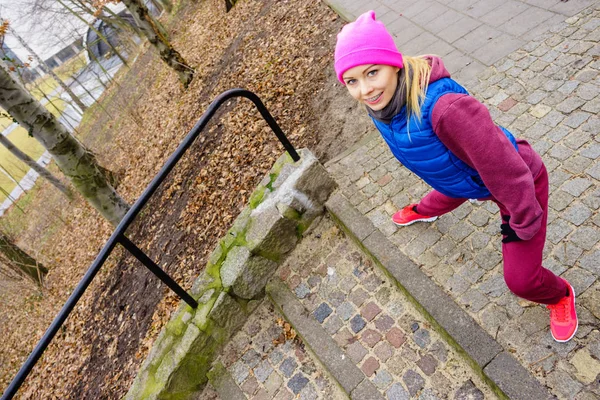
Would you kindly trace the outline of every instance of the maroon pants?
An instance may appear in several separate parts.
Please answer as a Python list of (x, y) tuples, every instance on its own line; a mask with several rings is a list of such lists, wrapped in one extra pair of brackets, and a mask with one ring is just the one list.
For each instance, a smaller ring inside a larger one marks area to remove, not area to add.
[[(534, 180), (535, 185), (536, 197), (543, 210), (543, 215), (540, 230), (528, 241), (518, 241), (502, 244), (502, 250), (504, 265), (504, 279), (509, 289), (518, 296), (534, 302), (546, 304), (555, 304), (565, 296), (567, 287), (563, 280), (547, 269), (542, 266), (542, 257), (546, 236), (548, 209), (548, 175), (544, 165)], [(452, 198), (444, 195), (437, 191), (433, 190), (422, 199), (418, 206), (418, 212), (423, 215), (434, 216), (439, 216), (451, 211), (458, 207), (468, 199), (462, 198)], [(494, 198), (489, 199), (499, 205), (501, 216), (509, 214), (503, 205)]]

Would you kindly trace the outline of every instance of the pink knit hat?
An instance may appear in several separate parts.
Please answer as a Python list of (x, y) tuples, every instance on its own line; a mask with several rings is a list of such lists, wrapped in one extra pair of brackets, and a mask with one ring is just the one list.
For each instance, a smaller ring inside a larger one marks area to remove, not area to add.
[(345, 84), (342, 78), (343, 73), (356, 66), (367, 64), (378, 64), (395, 66), (401, 68), (403, 67), (403, 60), (402, 55), (397, 48), (392, 37), (381, 21), (377, 21), (375, 15), (375, 11), (368, 11), (358, 17), (355, 21), (344, 26), (341, 31), (337, 36), (337, 42), (335, 50), (335, 70), (339, 81)]

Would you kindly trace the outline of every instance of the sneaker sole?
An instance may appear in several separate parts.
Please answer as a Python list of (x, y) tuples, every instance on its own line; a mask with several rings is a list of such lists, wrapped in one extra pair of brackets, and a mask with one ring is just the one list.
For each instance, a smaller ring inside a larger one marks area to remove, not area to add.
[(432, 222), (434, 221), (439, 217), (435, 216), (437, 217), (433, 217), (425, 219), (416, 219), (407, 223), (404, 223), (404, 224), (396, 222), (392, 220), (392, 222), (398, 226), (408, 226), (414, 223), (419, 222)]
[[(561, 343), (565, 343), (571, 340), (575, 335), (578, 329), (578, 318), (577, 320), (577, 324), (573, 333), (569, 338), (562, 340), (560, 340), (554, 337), (554, 336), (551, 331), (551, 334), (552, 336), (555, 341)], [(574, 288), (569, 284), (570, 289), (570, 293), (574, 296), (574, 306), (576, 306), (576, 300)]]

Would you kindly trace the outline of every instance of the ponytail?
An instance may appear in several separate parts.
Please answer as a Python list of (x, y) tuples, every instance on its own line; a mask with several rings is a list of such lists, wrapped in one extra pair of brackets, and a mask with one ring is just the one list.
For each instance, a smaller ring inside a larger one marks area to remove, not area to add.
[(421, 107), (425, 100), (427, 89), (431, 74), (431, 66), (428, 60), (422, 56), (412, 57), (404, 56), (404, 68), (406, 68), (405, 79), (401, 84), (406, 86), (406, 97), (407, 121), (414, 115), (420, 122), (421, 116)]

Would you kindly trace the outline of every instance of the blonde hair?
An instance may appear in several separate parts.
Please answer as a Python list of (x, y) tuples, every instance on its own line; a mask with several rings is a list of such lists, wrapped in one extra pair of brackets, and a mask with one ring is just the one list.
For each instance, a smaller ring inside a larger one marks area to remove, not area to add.
[(431, 74), (431, 66), (425, 56), (410, 57), (406, 56), (403, 59), (405, 71), (405, 79), (401, 84), (406, 86), (406, 97), (407, 123), (413, 115), (420, 121), (421, 119), (421, 107), (425, 99), (428, 86)]

